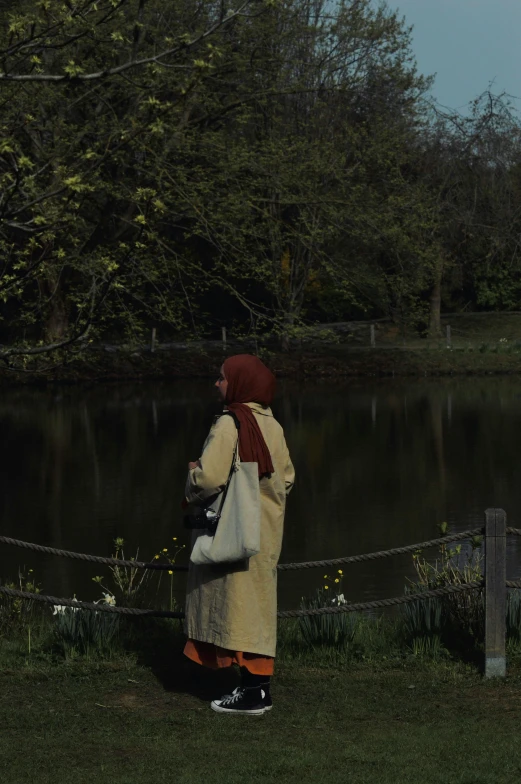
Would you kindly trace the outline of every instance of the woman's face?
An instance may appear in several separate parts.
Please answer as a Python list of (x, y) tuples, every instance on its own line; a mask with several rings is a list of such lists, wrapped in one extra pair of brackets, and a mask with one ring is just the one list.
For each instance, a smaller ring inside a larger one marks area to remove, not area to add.
[(220, 396), (223, 402), (225, 401), (227, 392), (228, 385), (228, 381), (226, 379), (223, 365), (220, 369), (220, 374), (218, 379), (215, 384), (215, 385), (219, 391)]

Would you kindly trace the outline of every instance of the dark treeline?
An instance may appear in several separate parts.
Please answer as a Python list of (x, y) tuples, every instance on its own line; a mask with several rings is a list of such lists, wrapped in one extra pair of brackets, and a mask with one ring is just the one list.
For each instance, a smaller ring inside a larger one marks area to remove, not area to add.
[(440, 112), (428, 97), (431, 80), (417, 73), (406, 19), (369, 0), (235, 0), (228, 2), (185, 0), (0, 0), (0, 340), (12, 356), (98, 339), (138, 337), (155, 325), (162, 335), (213, 335), (222, 324), (239, 333), (276, 335), (286, 345), (310, 323), (387, 316), (425, 334), (440, 332), (440, 310), (508, 310), (520, 307), (521, 175), (520, 123), (505, 96), (484, 92), (465, 115)]

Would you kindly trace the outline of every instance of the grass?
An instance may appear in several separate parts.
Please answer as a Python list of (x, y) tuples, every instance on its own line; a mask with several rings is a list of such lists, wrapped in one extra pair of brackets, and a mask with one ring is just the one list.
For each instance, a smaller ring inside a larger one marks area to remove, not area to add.
[(521, 748), (517, 740), (521, 715), (521, 662), (515, 658), (509, 664), (507, 680), (485, 682), (475, 667), (445, 658), (435, 662), (425, 657), (400, 654), (389, 639), (382, 650), (365, 641), (366, 658), (296, 645), (296, 625), (290, 622), (284, 631), (273, 691), (275, 710), (261, 717), (223, 717), (209, 710), (208, 700), (233, 688), (237, 684), (235, 672), (207, 672), (182, 657), (182, 639), (174, 623), (140, 625), (131, 650), (108, 659), (58, 659), (36, 643), (30, 656), (24, 644), (3, 641), (0, 651), (0, 780), (5, 784), (154, 784), (158, 782), (230, 784), (264, 782), (334, 784), (405, 784), (510, 784), (518, 781), (521, 771)]

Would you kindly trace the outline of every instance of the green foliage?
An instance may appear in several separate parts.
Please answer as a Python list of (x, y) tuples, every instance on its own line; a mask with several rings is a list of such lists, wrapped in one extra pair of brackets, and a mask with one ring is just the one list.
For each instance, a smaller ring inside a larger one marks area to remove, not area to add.
[[(401, 612), (404, 624), (405, 639), (415, 654), (425, 654), (436, 657), (443, 653), (445, 648), (453, 649), (467, 645), (469, 640), (474, 645), (481, 645), (484, 638), (484, 604), (482, 590), (474, 590), (452, 594), (438, 598), (419, 599), (403, 605)], [(417, 576), (406, 588), (406, 593), (426, 591), (442, 587), (454, 586), (481, 580), (483, 571), (483, 556), (481, 552), (482, 537), (475, 537), (471, 542), (471, 548), (463, 554), (461, 544), (451, 547), (444, 544), (440, 545), (438, 558), (432, 563), (426, 560), (420, 551), (413, 553), (413, 562)], [(443, 522), (440, 526), (440, 536), (447, 535), (448, 525)]]
[[(135, 567), (114, 565), (108, 567), (111, 575), (115, 600), (120, 606), (131, 607), (139, 607), (143, 604), (145, 591), (152, 575), (152, 571)], [(115, 550), (112, 554), (111, 558), (122, 560), (139, 560), (139, 548), (134, 556), (129, 559), (125, 559), (124, 546), (124, 540), (119, 537), (114, 540)], [(103, 578), (95, 575), (92, 580), (109, 593), (104, 596), (112, 595), (112, 591), (103, 584)]]
[[(340, 649), (345, 649), (352, 643), (357, 629), (358, 619), (357, 614), (346, 612), (339, 613), (301, 616), (299, 620), (300, 632), (307, 645), (314, 646), (322, 646)], [(339, 569), (334, 578), (324, 574), (325, 584), (316, 590), (315, 594), (309, 598), (302, 598), (300, 608), (304, 610), (312, 610), (327, 607), (337, 608), (347, 604), (342, 591), (343, 571)]]
[[(173, 596), (173, 570), (155, 571), (129, 566), (109, 566), (114, 593), (104, 585), (102, 576), (96, 576), (91, 579), (105, 591), (104, 596), (106, 602), (110, 596), (121, 606), (130, 607), (141, 607), (145, 603), (147, 591), (150, 587), (154, 577), (158, 577), (155, 595), (157, 599), (165, 571), (169, 582), (169, 610), (175, 610), (175, 600)], [(153, 559), (170, 565), (174, 565), (179, 554), (186, 546), (175, 544), (178, 538), (173, 536), (174, 548), (172, 552), (167, 548), (162, 548), (160, 552), (155, 554)], [(111, 557), (120, 560), (127, 560), (123, 549), (125, 543), (123, 538), (119, 537), (114, 540), (115, 550)], [(133, 557), (128, 560), (139, 561), (139, 548)]]
[[(22, 633), (31, 627), (34, 619), (34, 609), (33, 602), (20, 598), (10, 597), (0, 593), (0, 637), (8, 637)], [(19, 569), (17, 582), (7, 580), (3, 584), (5, 587), (36, 594), (40, 593), (40, 586), (35, 581), (32, 570)]]
[(53, 611), (54, 617), (54, 632), (56, 644), (66, 658), (73, 658), (79, 656), (89, 657), (93, 655), (104, 656), (110, 655), (113, 651), (119, 634), (120, 616), (115, 613), (102, 612), (66, 606), (55, 606)]
[(521, 226), (517, 206), (521, 192), (518, 119), (505, 97), (486, 94), (475, 101), (467, 118), (439, 115), (424, 97), (432, 80), (418, 75), (411, 51), (411, 33), (398, 13), (368, 0), (278, 0), (274, 2), (235, 1), (226, 9), (221, 2), (82, 0), (80, 4), (20, 1), (0, 10), (0, 256), (0, 339), (11, 346), (1, 354), (22, 370), (35, 354), (62, 346), (69, 352), (107, 335), (129, 342), (141, 341), (151, 325), (158, 325), (164, 334), (202, 334), (217, 323), (237, 323), (244, 332), (274, 335), (287, 349), (307, 321), (345, 319), (353, 313), (388, 315), (407, 328), (439, 335), (440, 307), (516, 308), (521, 290), (518, 239)]
[(506, 626), (506, 634), (507, 640), (512, 648), (519, 652), (521, 649), (521, 590), (515, 589), (508, 590), (507, 599)]
[(426, 655), (436, 659), (443, 650), (442, 635), (445, 630), (446, 622), (443, 601), (439, 598), (431, 598), (427, 599), (421, 599), (402, 605), (402, 615), (404, 623), (404, 633), (406, 641), (414, 655)]
[[(354, 613), (347, 613), (327, 614), (300, 617), (300, 630), (302, 637), (307, 644), (313, 646), (328, 646), (341, 649), (349, 646), (353, 641), (357, 628), (358, 618)], [(313, 597), (301, 600), (300, 608), (311, 610), (329, 606), (333, 606), (330, 597), (320, 588)]]

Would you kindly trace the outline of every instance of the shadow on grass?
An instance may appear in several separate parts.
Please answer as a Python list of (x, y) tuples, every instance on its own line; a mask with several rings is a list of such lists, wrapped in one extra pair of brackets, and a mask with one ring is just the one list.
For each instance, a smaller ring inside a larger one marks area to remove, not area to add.
[(239, 683), (238, 670), (233, 667), (217, 670), (210, 670), (191, 661), (183, 654), (186, 638), (181, 629), (179, 622), (161, 621), (145, 621), (141, 619), (135, 623), (131, 619), (128, 625), (128, 636), (125, 648), (137, 655), (137, 663), (150, 669), (165, 691), (180, 694), (187, 694), (207, 702), (231, 692)]

